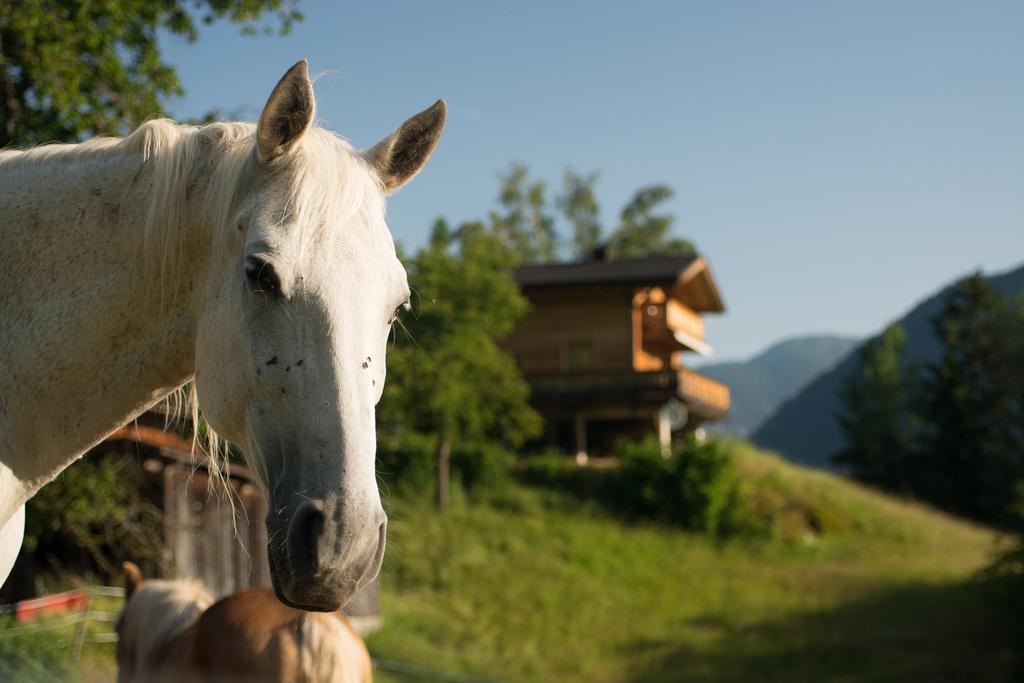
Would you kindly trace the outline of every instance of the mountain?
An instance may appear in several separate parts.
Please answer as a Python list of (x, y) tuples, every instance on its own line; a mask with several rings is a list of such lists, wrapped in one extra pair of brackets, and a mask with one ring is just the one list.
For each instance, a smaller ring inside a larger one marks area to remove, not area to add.
[[(821, 467), (829, 467), (831, 455), (842, 447), (842, 437), (835, 416), (840, 409), (839, 392), (847, 380), (860, 370), (860, 357), (856, 348), (831, 370), (817, 377), (784, 404), (756, 430), (752, 438), (760, 446), (779, 451), (790, 460)], [(898, 321), (905, 328), (907, 343), (904, 353), (904, 362), (917, 364), (936, 361), (940, 353), (940, 346), (932, 331), (931, 321), (940, 312), (943, 301), (952, 283), (918, 304)], [(1013, 270), (987, 278), (991, 283), (1004, 293), (1024, 292), (1024, 265)]]
[(697, 368), (701, 373), (725, 383), (730, 387), (731, 403), (728, 420), (715, 425), (715, 429), (742, 436), (753, 433), (785, 400), (791, 397), (809, 381), (832, 367), (858, 345), (859, 340), (846, 337), (822, 335), (798, 337), (777, 343), (749, 360), (708, 364)]

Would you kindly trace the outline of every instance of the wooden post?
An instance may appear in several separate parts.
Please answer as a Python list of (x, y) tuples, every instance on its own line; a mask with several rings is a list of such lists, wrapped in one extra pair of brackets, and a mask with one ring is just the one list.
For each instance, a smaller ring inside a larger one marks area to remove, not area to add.
[(670, 419), (666, 409), (663, 408), (656, 412), (656, 419), (658, 430), (658, 436), (661, 449), (661, 453), (664, 458), (668, 458), (671, 456), (672, 436)]
[(87, 587), (84, 591), (84, 598), (81, 611), (81, 617), (76, 626), (73, 642), (72, 653), (72, 659), (77, 661), (80, 657), (86, 634), (86, 629), (91, 602), (92, 593)]
[(586, 425), (586, 417), (581, 413), (576, 413), (573, 418), (575, 435), (576, 449), (576, 453), (575, 457), (578, 465), (585, 465), (588, 461), (588, 451)]

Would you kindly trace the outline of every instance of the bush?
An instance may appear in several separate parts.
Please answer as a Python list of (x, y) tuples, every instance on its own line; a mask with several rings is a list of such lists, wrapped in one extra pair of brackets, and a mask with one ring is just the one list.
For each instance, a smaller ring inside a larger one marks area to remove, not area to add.
[(476, 447), (470, 446), (463, 446), (456, 449), (451, 455), (451, 471), (467, 492), (501, 488), (508, 480), (509, 470), (515, 458), (512, 454), (498, 444), (483, 444)]
[(697, 444), (693, 439), (676, 448), (669, 458), (663, 457), (658, 440), (652, 438), (639, 441), (620, 440), (614, 451), (621, 463), (618, 468), (600, 469), (578, 466), (567, 456), (547, 453), (527, 459), (521, 470), (521, 477), (526, 483), (566, 491), (582, 499), (594, 501), (614, 513), (627, 519), (664, 521), (695, 531), (722, 537), (742, 532), (755, 532), (760, 528), (751, 517), (749, 505), (726, 444), (715, 442)]
[(158, 492), (136, 463), (135, 446), (126, 444), (104, 444), (100, 452), (94, 452), (67, 468), (27, 503), (24, 551), (31, 553), (35, 567), (55, 572), (98, 573), (106, 582), (121, 577), (120, 562), (130, 560), (155, 573), (163, 566), (162, 510), (156, 504)]
[(621, 441), (615, 449), (622, 462), (615, 496), (627, 514), (679, 524), (685, 528), (718, 536), (724, 536), (753, 528), (731, 455), (722, 444), (712, 441), (701, 445), (692, 439), (674, 450), (670, 457), (664, 457), (657, 439), (651, 438), (641, 441)]
[[(409, 431), (394, 434), (383, 434), (379, 437), (378, 450), (378, 472), (387, 486), (402, 497), (420, 498), (435, 495), (437, 482), (437, 437)], [(508, 475), (514, 456), (501, 446), (494, 444), (460, 444), (451, 454), (450, 466), (454, 485), (460, 485), (468, 492), (498, 488), (508, 480)]]

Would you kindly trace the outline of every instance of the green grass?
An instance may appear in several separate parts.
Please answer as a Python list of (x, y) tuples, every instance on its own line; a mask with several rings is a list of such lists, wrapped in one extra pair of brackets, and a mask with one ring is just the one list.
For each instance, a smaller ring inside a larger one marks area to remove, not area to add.
[[(775, 539), (737, 539), (723, 543), (663, 526), (626, 525), (594, 507), (562, 494), (515, 486), (480, 500), (458, 499), (446, 515), (435, 514), (427, 504), (394, 500), (381, 599), (385, 626), (367, 641), (375, 656), (502, 681), (1010, 681), (1024, 676), (1020, 661), (1024, 588), (1016, 578), (983, 577), (978, 571), (989, 564), (996, 537), (992, 532), (916, 505), (903, 503), (826, 474), (801, 469), (744, 446), (736, 446), (750, 501), (774, 532)], [(383, 673), (379, 681), (424, 680)]]
[[(46, 616), (21, 624), (12, 617), (0, 618), (0, 683), (50, 683), (57, 680), (63, 683), (104, 683), (116, 680), (115, 652), (116, 644), (109, 643), (84, 642), (77, 658), (73, 646), (77, 625), (70, 622), (76, 613), (67, 613), (56, 616)], [(122, 603), (120, 598), (93, 596), (89, 609), (99, 612), (117, 613)], [(113, 629), (113, 623), (91, 620), (86, 622), (85, 630), (87, 634), (110, 633)], [(65, 589), (69, 586), (59, 586), (57, 590)]]
[[(666, 526), (625, 524), (598, 506), (558, 491), (512, 485), (500, 491), (469, 497), (456, 491), (451, 511), (438, 516), (427, 501), (390, 500), (391, 522), (381, 598), (384, 627), (367, 640), (373, 655), (428, 669), (495, 681), (708, 682), (1024, 681), (1024, 587), (1020, 578), (990, 576), (981, 571), (992, 562), (996, 534), (921, 506), (905, 503), (823, 473), (798, 468), (739, 443), (733, 445), (749, 502), (770, 534), (721, 542)], [(97, 683), (115, 680), (112, 645), (86, 644), (74, 674), (47, 679)], [(70, 629), (26, 642), (9, 640), (0, 646), (38, 650), (40, 660), (66, 657)], [(378, 670), (377, 683), (408, 683), (440, 678)], [(114, 600), (96, 608), (114, 611)]]

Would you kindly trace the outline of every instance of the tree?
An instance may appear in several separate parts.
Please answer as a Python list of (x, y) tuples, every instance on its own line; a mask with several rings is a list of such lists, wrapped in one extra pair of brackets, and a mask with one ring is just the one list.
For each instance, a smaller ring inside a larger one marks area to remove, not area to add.
[(528, 305), (510, 274), (518, 255), (503, 244), (502, 239), (480, 222), (468, 223), (453, 232), (443, 219), (436, 222), (429, 242), (407, 265), (410, 281), (418, 295), (414, 299), (414, 314), (402, 321), (411, 342), (393, 347), (389, 353), (389, 379), (379, 411), (380, 421), (432, 436), (435, 442), (438, 479), (438, 507), (443, 510), (448, 504), (448, 472), (451, 453), (457, 444), (470, 445), (498, 441), (515, 448), (539, 432), (540, 418), (528, 405), (528, 388), (512, 358), (502, 351), (496, 340), (511, 332), (517, 320), (525, 314)]
[[(569, 168), (564, 172), (562, 192), (555, 197), (553, 209), (548, 202), (544, 180), (530, 180), (528, 169), (519, 163), (500, 176), (499, 208), (489, 214), (490, 229), (522, 264), (549, 263), (558, 259), (561, 245), (571, 244), (570, 253), (573, 258), (585, 260), (591, 259), (602, 242), (604, 230), (600, 220), (600, 207), (595, 191), (598, 174), (582, 175)], [(640, 188), (621, 211), (618, 224), (609, 237), (606, 246), (611, 256), (625, 259), (665, 256), (690, 256), (696, 253), (692, 241), (670, 237), (675, 217), (667, 213), (656, 213), (657, 209), (674, 194), (667, 185), (659, 184)], [(571, 229), (571, 242), (559, 240), (554, 210), (561, 214)]]
[(556, 200), (556, 204), (571, 226), (573, 233), (573, 256), (580, 261), (590, 259), (600, 244), (603, 230), (600, 221), (600, 208), (594, 190), (598, 176), (596, 172), (585, 176), (578, 174), (571, 169), (566, 169), (563, 178), (563, 192)]
[(896, 490), (907, 490), (907, 478), (913, 447), (913, 417), (911, 410), (914, 382), (912, 373), (903, 369), (902, 357), (906, 342), (906, 333), (900, 324), (891, 324), (881, 336), (865, 344), (859, 351), (861, 361), (860, 372), (849, 379), (840, 391), (842, 411), (837, 417), (847, 445), (833, 457), (835, 463), (849, 467), (853, 476), (866, 482)]
[(515, 163), (506, 174), (500, 175), (501, 185), (499, 196), (500, 210), (491, 213), (491, 222), (494, 233), (524, 263), (550, 262), (556, 260), (557, 248), (554, 219), (550, 213), (546, 197), (546, 186), (542, 180), (529, 181), (527, 167)]
[(673, 190), (666, 185), (661, 184), (640, 188), (620, 213), (620, 223), (609, 239), (609, 247), (616, 258), (643, 258), (657, 256), (688, 256), (696, 254), (694, 246), (690, 241), (683, 239), (669, 239), (668, 236), (675, 218), (670, 214), (653, 214), (655, 209), (673, 196)]
[(161, 59), (157, 32), (162, 29), (193, 42), (198, 36), (197, 23), (208, 24), (224, 19), (241, 24), (244, 33), (259, 31), (258, 20), (267, 12), (276, 16), (282, 33), (302, 18), (293, 0), (161, 0), (157, 2), (137, 0), (0, 0), (0, 149), (11, 144), (28, 145), (51, 140), (72, 141), (99, 134), (124, 134), (149, 117), (163, 114), (163, 102), (169, 97), (184, 93), (175, 70)]
[(1010, 506), (1016, 501), (1016, 483), (1024, 477), (1024, 398), (1020, 387), (1024, 386), (1024, 306), (1020, 298), (1004, 298), (979, 272), (954, 285), (933, 325), (943, 350), (939, 362), (929, 367), (925, 379), (924, 416), (929, 427), (923, 440), (922, 493), (935, 503), (953, 511), (990, 522), (1008, 523)]
[(152, 570), (163, 569), (162, 511), (142, 493), (147, 489), (146, 478), (137, 465), (135, 449), (104, 443), (101, 450), (70, 466), (29, 501), (30, 513), (26, 517), (24, 551), (33, 554), (35, 562), (53, 570), (65, 569), (68, 565), (86, 566), (100, 573), (109, 581), (119, 576), (121, 561), (130, 560)]

